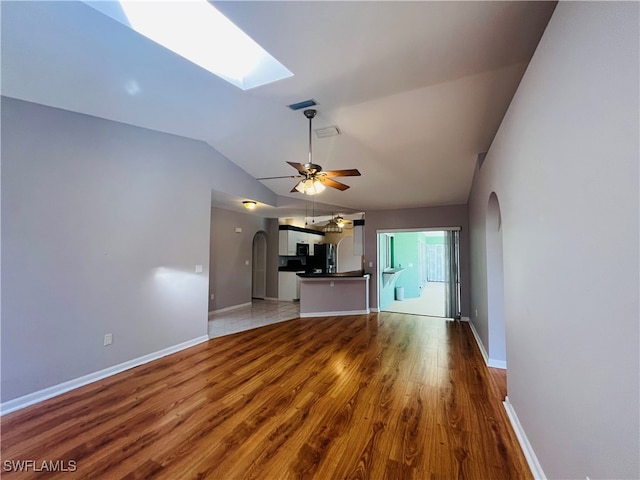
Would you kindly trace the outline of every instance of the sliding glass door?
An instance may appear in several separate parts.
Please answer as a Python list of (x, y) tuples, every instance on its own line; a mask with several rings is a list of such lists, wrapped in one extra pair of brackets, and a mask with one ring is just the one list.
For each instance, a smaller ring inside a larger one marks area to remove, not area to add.
[(445, 307), (445, 317), (460, 319), (460, 290), (459, 267), (459, 231), (455, 230), (450, 230), (445, 232), (444, 265)]
[(451, 229), (419, 229), (378, 231), (378, 245), (379, 275), (378, 292), (379, 308), (383, 311), (460, 319), (459, 229)]

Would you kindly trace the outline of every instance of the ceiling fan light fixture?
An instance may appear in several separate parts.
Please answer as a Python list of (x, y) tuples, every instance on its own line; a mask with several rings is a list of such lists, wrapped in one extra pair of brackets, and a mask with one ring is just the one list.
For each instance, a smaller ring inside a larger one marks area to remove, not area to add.
[(334, 219), (331, 219), (323, 229), (324, 234), (325, 233), (342, 233), (342, 229), (337, 223)]
[(325, 190), (325, 186), (317, 179), (313, 178), (309, 178), (300, 181), (295, 187), (298, 192), (303, 193), (307, 195), (314, 195), (320, 193)]

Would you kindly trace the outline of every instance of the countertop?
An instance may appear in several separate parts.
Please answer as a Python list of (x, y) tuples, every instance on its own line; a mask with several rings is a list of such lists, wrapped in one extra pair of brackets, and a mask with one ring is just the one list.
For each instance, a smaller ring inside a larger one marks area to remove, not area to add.
[(358, 270), (354, 271), (337, 273), (298, 273), (298, 276), (302, 278), (337, 278), (362, 277), (368, 275), (362, 270)]

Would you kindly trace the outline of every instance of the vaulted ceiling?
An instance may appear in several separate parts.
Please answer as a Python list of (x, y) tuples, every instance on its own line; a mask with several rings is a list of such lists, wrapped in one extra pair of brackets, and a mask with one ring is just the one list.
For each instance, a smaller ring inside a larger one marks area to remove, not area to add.
[[(323, 139), (313, 138), (314, 161), (328, 170), (357, 167), (363, 176), (343, 179), (351, 188), (343, 192), (327, 189), (317, 201), (354, 210), (401, 208), (466, 203), (478, 152), (487, 151), (554, 8), (555, 2), (429, 2), (379, 2), (245, 1), (211, 2), (290, 70), (295, 76), (244, 92), (138, 34), (82, 2), (2, 2), (2, 7), (2, 94), (16, 98), (205, 141), (255, 178), (296, 174), (285, 162), (307, 162), (308, 124), (301, 111), (291, 111), (286, 105), (312, 98), (318, 102), (314, 129), (336, 124), (343, 134)], [(290, 192), (295, 179), (263, 180), (263, 184), (282, 197), (301, 197)]]

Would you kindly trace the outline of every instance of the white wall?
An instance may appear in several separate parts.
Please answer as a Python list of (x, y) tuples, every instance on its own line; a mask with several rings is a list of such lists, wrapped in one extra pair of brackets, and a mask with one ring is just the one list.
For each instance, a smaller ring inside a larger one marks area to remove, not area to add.
[(489, 336), (487, 324), (486, 215), (490, 194), (495, 190), (501, 208), (504, 261), (504, 288), (509, 397), (547, 477), (567, 479), (602, 478), (640, 478), (639, 357), (639, 119), (639, 3), (560, 2), (554, 14), (493, 143), (482, 169), (476, 172), (469, 203), (471, 235), (472, 311), (479, 310), (472, 319), (485, 345)]
[[(236, 193), (271, 200), (260, 185), (251, 190), (250, 177), (205, 143), (2, 97), (2, 323), (1, 327), (2, 401), (7, 401), (207, 335), (210, 190), (236, 188)], [(105, 333), (113, 333), (113, 345), (103, 347)], [(196, 264), (203, 265), (203, 273), (195, 274)]]

